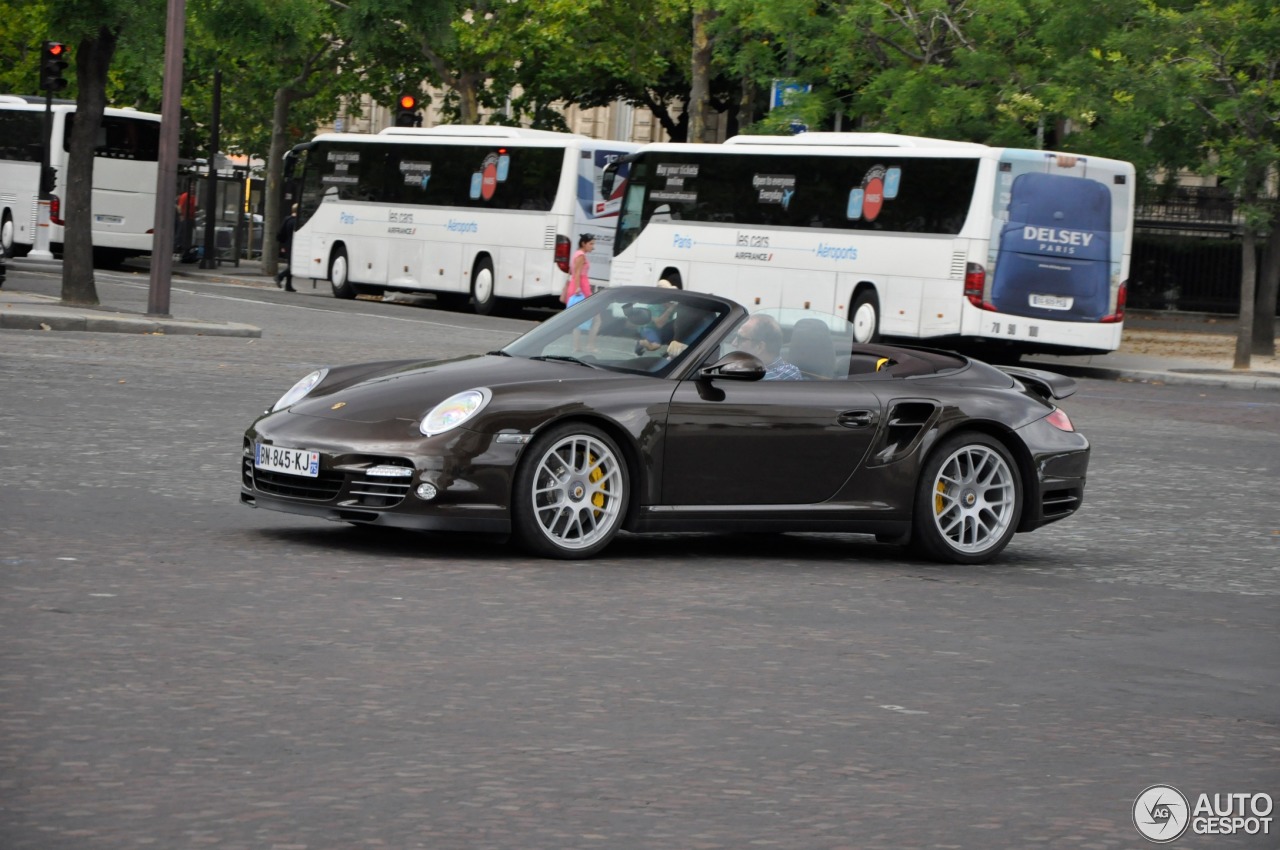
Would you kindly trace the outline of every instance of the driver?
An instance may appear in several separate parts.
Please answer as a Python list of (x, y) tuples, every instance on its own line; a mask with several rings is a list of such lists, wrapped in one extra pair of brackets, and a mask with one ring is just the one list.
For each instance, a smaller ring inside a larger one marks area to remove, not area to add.
[(756, 314), (749, 317), (737, 330), (735, 345), (740, 350), (758, 357), (765, 364), (766, 372), (763, 380), (803, 380), (802, 372), (793, 364), (781, 359), (781, 354), (784, 338), (782, 330), (777, 321), (770, 316), (762, 314)]

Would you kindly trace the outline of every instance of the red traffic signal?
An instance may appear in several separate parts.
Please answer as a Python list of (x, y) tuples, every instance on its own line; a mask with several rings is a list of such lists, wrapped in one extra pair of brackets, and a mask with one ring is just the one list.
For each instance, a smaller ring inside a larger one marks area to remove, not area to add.
[(395, 127), (408, 127), (421, 126), (421, 118), (418, 112), (419, 100), (417, 96), (412, 94), (401, 94), (398, 99), (395, 120)]
[(67, 48), (63, 43), (55, 42), (44, 42), (42, 51), (41, 66), (41, 88), (52, 92), (61, 90), (66, 87), (67, 83), (63, 73), (67, 66)]

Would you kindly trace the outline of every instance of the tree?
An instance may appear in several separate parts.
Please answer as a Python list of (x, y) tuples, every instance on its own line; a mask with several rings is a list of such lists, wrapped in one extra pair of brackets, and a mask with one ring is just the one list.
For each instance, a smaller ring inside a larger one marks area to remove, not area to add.
[[(1274, 321), (1277, 305), (1277, 275), (1280, 271), (1277, 202), (1274, 189), (1280, 157), (1280, 17), (1272, 0), (1231, 0), (1227, 2), (1163, 2), (1144, 0), (1132, 27), (1113, 33), (1098, 53), (1100, 78), (1112, 87), (1113, 98), (1145, 116), (1144, 144), (1156, 155), (1148, 161), (1172, 171), (1185, 167), (1217, 178), (1236, 195), (1242, 241), (1242, 267), (1239, 328), (1233, 366), (1248, 369), (1252, 353), (1274, 354)], [(1270, 243), (1258, 285), (1257, 244)]]
[(97, 133), (105, 109), (109, 70), (118, 45), (133, 33), (144, 33), (163, 24), (163, 4), (156, 0), (48, 0), (47, 13), (59, 23), (60, 38), (72, 45), (76, 74), (76, 118), (69, 143), (63, 218), (66, 222), (63, 255), (62, 299), (70, 303), (94, 305), (98, 303), (94, 276), (92, 234), (92, 196), (94, 153), (97, 143)]
[[(363, 1), (359, 8), (341, 2), (308, 0), (194, 0), (183, 105), (198, 131), (207, 138), (214, 71), (219, 68), (232, 84), (223, 88), (221, 140), (223, 150), (263, 156), (265, 162), (263, 271), (274, 275), (278, 264), (276, 232), (283, 215), (280, 208), (284, 155), (290, 146), (311, 135), (320, 122), (334, 118), (346, 99), (355, 102), (355, 94), (389, 88), (389, 75), (383, 70), (395, 54), (375, 37), (362, 42), (361, 15), (374, 14), (375, 0)], [(358, 48), (364, 44), (370, 49), (363, 56)]]
[(48, 38), (49, 14), (45, 3), (34, 0), (20, 0), (6, 5), (0, 17), (0, 91), (22, 94), (35, 94), (38, 86), (41, 43)]

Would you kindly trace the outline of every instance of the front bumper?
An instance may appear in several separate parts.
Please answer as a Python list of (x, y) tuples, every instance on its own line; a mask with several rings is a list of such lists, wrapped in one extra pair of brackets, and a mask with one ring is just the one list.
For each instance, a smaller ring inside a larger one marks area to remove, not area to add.
[[(267, 428), (262, 421), (245, 433), (241, 463), (241, 503), (249, 506), (342, 522), (414, 529), (510, 533), (511, 480), (522, 444), (459, 429), (437, 437), (405, 440), (333, 441), (321, 434), (332, 425), (309, 429), (304, 417), (292, 417), (284, 427)], [(268, 471), (254, 467), (254, 442), (319, 451), (319, 475), (310, 477)], [(434, 492), (429, 498), (419, 494), (419, 487), (428, 483)]]

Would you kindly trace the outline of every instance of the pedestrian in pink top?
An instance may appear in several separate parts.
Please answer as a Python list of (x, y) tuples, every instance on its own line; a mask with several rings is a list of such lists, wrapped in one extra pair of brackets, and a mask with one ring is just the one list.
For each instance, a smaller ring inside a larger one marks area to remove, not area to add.
[[(569, 298), (565, 306), (571, 307), (593, 294), (589, 278), (589, 260), (587, 255), (594, 250), (595, 240), (593, 234), (585, 233), (580, 236), (578, 250), (573, 254), (570, 265)], [(582, 351), (580, 331), (589, 331), (588, 340), (588, 348), (592, 351), (596, 351), (596, 339), (601, 323), (600, 317), (596, 316), (591, 320), (580, 325), (574, 330), (574, 352)]]

